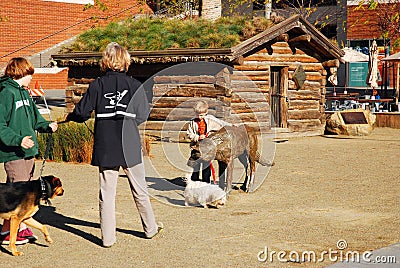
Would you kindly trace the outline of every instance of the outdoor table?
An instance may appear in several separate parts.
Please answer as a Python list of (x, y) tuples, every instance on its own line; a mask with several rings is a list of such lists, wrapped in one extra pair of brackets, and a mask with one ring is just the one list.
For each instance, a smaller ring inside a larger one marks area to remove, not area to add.
[(358, 98), (354, 96), (326, 96), (326, 99), (329, 100), (358, 100)]
[(359, 99), (358, 102), (363, 103), (370, 102), (372, 103), (377, 102), (391, 102), (394, 100), (391, 98), (386, 98), (382, 99)]
[(335, 94), (337, 95), (331, 94), (327, 94), (326, 97), (327, 100), (358, 100), (357, 95), (358, 97), (359, 93), (346, 93), (348, 94), (340, 93)]
[(327, 94), (326, 97), (327, 102), (327, 106), (333, 110), (338, 110), (340, 105), (344, 103), (346, 101), (358, 101), (357, 95), (358, 97), (359, 93), (346, 93), (348, 94), (340, 93), (335, 94), (337, 95), (331, 94)]
[(389, 103), (393, 101), (393, 98), (385, 98), (381, 99), (359, 99), (358, 102), (361, 103), (366, 103), (370, 104), (375, 103), (386, 103), (388, 108), (387, 107), (388, 112), (390, 110), (390, 106)]
[(345, 98), (349, 98), (356, 97), (360, 94), (358, 93), (345, 93), (347, 94), (341, 93), (336, 93), (336, 95), (331, 93), (332, 94), (327, 94), (326, 97), (329, 98), (334, 97)]

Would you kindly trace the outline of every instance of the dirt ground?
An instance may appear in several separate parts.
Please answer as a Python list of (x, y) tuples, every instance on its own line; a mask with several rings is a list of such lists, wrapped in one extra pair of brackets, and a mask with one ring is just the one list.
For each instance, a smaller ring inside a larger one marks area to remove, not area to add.
[[(354, 138), (320, 137), (289, 138), (286, 142), (276, 143), (273, 152), (275, 164), (269, 171), (259, 170), (258, 176), (264, 175), (266, 181), (254, 192), (248, 194), (234, 190), (229, 196), (226, 206), (220, 209), (207, 209), (184, 206), (181, 187), (171, 183), (167, 180), (184, 175), (184, 171), (180, 170), (187, 146), (182, 147), (174, 143), (152, 142), (150, 156), (146, 158), (146, 168), (153, 207), (158, 221), (164, 222), (165, 228), (164, 236), (151, 240), (144, 239), (141, 224), (125, 177), (121, 176), (118, 187), (117, 205), (117, 243), (111, 248), (101, 248), (98, 212), (98, 176), (96, 168), (85, 164), (78, 164), (47, 162), (43, 173), (58, 175), (64, 184), (65, 195), (53, 200), (53, 206), (42, 206), (35, 217), (48, 227), (54, 243), (48, 246), (41, 235), (36, 243), (17, 247), (25, 254), (20, 257), (12, 257), (7, 246), (0, 247), (0, 262), (2, 267), (230, 267), (324, 267), (334, 262), (336, 254), (330, 259), (322, 252), (332, 250), (344, 253), (351, 251), (365, 252), (400, 242), (399, 226), (400, 222), (399, 204), (400, 198), (400, 129), (376, 128), (371, 136)], [(300, 254), (312, 251), (316, 253), (316, 262), (310, 258), (299, 262), (285, 261), (296, 252)], [(271, 251), (287, 253), (280, 260)], [(5, 182), (4, 169), (0, 169), (0, 181)], [(35, 169), (38, 175), (41, 164), (39, 160)]]

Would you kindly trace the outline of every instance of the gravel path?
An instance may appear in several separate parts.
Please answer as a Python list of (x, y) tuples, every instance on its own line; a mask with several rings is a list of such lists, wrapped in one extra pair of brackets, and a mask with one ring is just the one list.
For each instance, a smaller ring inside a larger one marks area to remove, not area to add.
[[(372, 250), (398, 243), (400, 239), (399, 225), (400, 221), (399, 205), (400, 197), (400, 129), (377, 128), (370, 136), (357, 138), (319, 137), (291, 138), (286, 142), (276, 143), (272, 154), (276, 164), (269, 170), (259, 170), (258, 175), (265, 175), (266, 179), (260, 188), (250, 194), (234, 191), (228, 197), (227, 205), (220, 209), (205, 209), (198, 207), (183, 207), (182, 187), (172, 184), (167, 180), (183, 175), (184, 160), (188, 152), (187, 144), (165, 143), (155, 142), (151, 144), (150, 156), (146, 161), (149, 188), (156, 217), (165, 224), (165, 236), (151, 240), (144, 239), (140, 220), (130, 194), (126, 178), (122, 175), (118, 185), (117, 208), (117, 243), (111, 248), (105, 249), (100, 246), (100, 234), (98, 214), (98, 177), (96, 168), (86, 164), (78, 164), (47, 162), (44, 173), (58, 175), (64, 184), (65, 195), (53, 200), (53, 206), (42, 206), (35, 217), (48, 227), (54, 243), (48, 246), (41, 235), (35, 244), (18, 246), (26, 254), (21, 257), (11, 257), (7, 246), (0, 247), (0, 261), (4, 267), (213, 267), (323, 267), (333, 263), (326, 255), (321, 262), (311, 260), (299, 263), (279, 261), (276, 252), (284, 251), (286, 261), (290, 252), (315, 252), (318, 259), (323, 251), (338, 250), (337, 243), (346, 244), (346, 248), (339, 252)], [(5, 182), (4, 169), (0, 169), (0, 181)], [(42, 161), (37, 161), (37, 173)]]

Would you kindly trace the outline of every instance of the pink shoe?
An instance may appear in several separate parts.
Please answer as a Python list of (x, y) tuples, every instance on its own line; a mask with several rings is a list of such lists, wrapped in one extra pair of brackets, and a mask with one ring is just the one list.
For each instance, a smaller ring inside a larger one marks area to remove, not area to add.
[[(0, 239), (1, 245), (9, 245), (10, 243), (10, 235), (9, 233), (6, 235), (0, 236)], [(16, 245), (22, 245), (28, 243), (29, 241), (28, 239), (20, 237), (17, 234)]]
[(35, 236), (30, 228), (25, 228), (27, 229), (24, 229), (20, 231), (19, 231), (17, 236), (23, 239), (27, 239), (30, 241), (28, 242), (33, 242), (37, 240), (38, 238), (39, 237)]

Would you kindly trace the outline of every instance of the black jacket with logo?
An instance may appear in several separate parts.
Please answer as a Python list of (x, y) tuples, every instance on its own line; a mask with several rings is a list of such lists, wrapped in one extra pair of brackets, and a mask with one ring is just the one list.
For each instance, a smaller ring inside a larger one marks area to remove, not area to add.
[(91, 165), (95, 166), (108, 167), (115, 167), (120, 166), (127, 167), (131, 167), (142, 162), (141, 153), (141, 146), (138, 125), (147, 120), (150, 110), (148, 101), (141, 83), (126, 74), (121, 72), (107, 71), (105, 75), (98, 78), (90, 84), (87, 92), (76, 106), (73, 112), (67, 116), (67, 120), (79, 122), (84, 122), (90, 118), (93, 110), (95, 113), (94, 138), (94, 145)]

